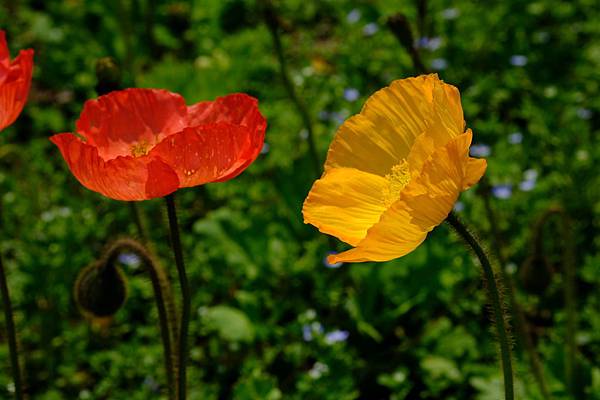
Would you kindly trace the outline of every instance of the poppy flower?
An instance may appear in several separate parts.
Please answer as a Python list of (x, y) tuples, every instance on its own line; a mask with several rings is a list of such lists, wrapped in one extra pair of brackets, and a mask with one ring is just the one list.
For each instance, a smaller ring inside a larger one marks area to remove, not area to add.
[(17, 118), (21, 112), (26, 102), (31, 83), (33, 64), (33, 49), (21, 50), (19, 54), (15, 59), (11, 61), (4, 31), (0, 30), (0, 131), (13, 123)]
[(116, 91), (86, 102), (76, 126), (76, 132), (53, 135), (50, 140), (58, 146), (71, 171), (83, 186), (116, 200), (136, 201), (165, 196), (183, 187), (191, 187), (211, 182), (221, 182), (236, 177), (255, 160), (263, 145), (266, 122), (258, 109), (258, 100), (244, 94), (234, 94), (188, 106), (180, 95), (159, 89), (127, 89)]
[(320, 231), (334, 236), (355, 247), (347, 251), (327, 257), (330, 263), (345, 262), (384, 261), (400, 257), (412, 251), (424, 241), (428, 233), (448, 216), (460, 193), (479, 181), (486, 168), (486, 160), (468, 157), (472, 134), (470, 129), (466, 131), (459, 91), (456, 87), (446, 84), (434, 74), (395, 81), (370, 97), (359, 114), (350, 118), (342, 124), (330, 146), (322, 177), (315, 182), (303, 206), (304, 221), (317, 227)]

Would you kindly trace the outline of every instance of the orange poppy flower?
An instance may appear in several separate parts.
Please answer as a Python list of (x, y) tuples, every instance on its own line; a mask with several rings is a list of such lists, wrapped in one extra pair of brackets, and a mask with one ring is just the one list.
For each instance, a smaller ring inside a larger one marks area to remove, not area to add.
[(17, 118), (21, 112), (26, 102), (31, 83), (33, 64), (33, 49), (21, 50), (19, 54), (15, 59), (11, 61), (4, 31), (0, 30), (0, 131), (13, 123)]
[(101, 96), (96, 100), (87, 101), (76, 125), (76, 133), (63, 133), (52, 136), (50, 140), (58, 146), (71, 171), (83, 186), (116, 200), (136, 201), (165, 196), (180, 188), (196, 186), (210, 182), (222, 182), (237, 176), (255, 160), (263, 145), (266, 122), (258, 109), (258, 100), (244, 94), (234, 94), (219, 98), (212, 102), (201, 102), (187, 107), (181, 95), (158, 89), (126, 89)]
[(345, 262), (384, 261), (400, 257), (412, 251), (422, 243), (430, 231), (447, 217), (460, 193), (479, 181), (486, 168), (486, 160), (468, 157), (472, 136), (471, 130), (466, 131), (458, 89), (441, 81), (436, 74), (396, 81), (371, 96), (360, 113), (347, 120), (339, 129), (329, 149), (323, 176), (315, 182), (303, 206), (304, 222), (314, 225), (322, 232), (333, 235), (355, 248), (327, 258), (330, 263)]

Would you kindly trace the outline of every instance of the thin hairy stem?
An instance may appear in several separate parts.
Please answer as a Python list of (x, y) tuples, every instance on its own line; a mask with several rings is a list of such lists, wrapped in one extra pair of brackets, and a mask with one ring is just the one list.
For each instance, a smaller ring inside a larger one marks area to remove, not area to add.
[(519, 340), (528, 357), (531, 371), (542, 395), (544, 399), (551, 400), (552, 397), (545, 379), (542, 364), (530, 334), (527, 328), (527, 322), (523, 311), (516, 297), (516, 287), (511, 274), (506, 271), (506, 261), (503, 252), (503, 239), (491, 201), (490, 194), (491, 188), (487, 180), (484, 176), (480, 182), (481, 188), (481, 194), (484, 202), (484, 206), (492, 235), (492, 249), (501, 266), (500, 270), (504, 281), (509, 299), (510, 310), (515, 319), (515, 326)]
[(1, 255), (0, 256), (0, 289), (6, 324), (6, 328), (8, 339), (9, 354), (15, 389), (15, 395), (16, 399), (21, 400), (25, 398), (24, 381), (20, 367), (17, 342), (17, 338), (13, 315), (12, 306), (4, 268)]
[(488, 292), (488, 297), (492, 307), (494, 323), (497, 335), (500, 345), (501, 360), (504, 379), (505, 400), (514, 400), (513, 376), (511, 353), (509, 334), (505, 309), (500, 290), (501, 281), (496, 278), (494, 271), (487, 255), (481, 246), (475, 238), (453, 213), (450, 213), (446, 220), (473, 251), (478, 258), (482, 267), (485, 286)]
[(178, 329), (177, 325), (176, 310), (170, 283), (167, 275), (165, 271), (148, 249), (138, 242), (131, 239), (121, 239), (114, 242), (105, 255), (106, 261), (101, 265), (110, 266), (115, 265), (115, 261), (121, 253), (129, 251), (138, 255), (141, 259), (150, 277), (152, 284), (157, 307), (165, 361), (165, 367), (170, 399), (175, 399), (177, 392), (175, 382), (177, 374), (176, 346)]
[(171, 243), (174, 255), (182, 295), (180, 333), (178, 345), (179, 355), (178, 395), (180, 400), (185, 400), (187, 387), (186, 370), (188, 354), (188, 334), (191, 305), (190, 289), (184, 263), (175, 203), (174, 194), (170, 194), (165, 197), (169, 222)]

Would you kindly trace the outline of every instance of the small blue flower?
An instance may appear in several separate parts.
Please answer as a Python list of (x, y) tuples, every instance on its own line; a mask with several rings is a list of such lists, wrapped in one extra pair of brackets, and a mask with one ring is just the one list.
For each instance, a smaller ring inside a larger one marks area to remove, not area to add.
[(319, 112), (318, 115), (319, 120), (324, 121), (326, 121), (330, 119), (331, 115), (328, 111), (324, 110), (323, 110)]
[(129, 267), (136, 267), (140, 265), (141, 261), (140, 257), (137, 254), (129, 252), (125, 252), (127, 253), (120, 253), (117, 259), (120, 263)]
[(266, 142), (265, 141), (260, 152), (262, 154), (267, 154), (270, 150), (270, 145)]
[(344, 264), (341, 262), (333, 263), (333, 264), (328, 262), (327, 260), (327, 256), (330, 255), (337, 254), (336, 252), (330, 251), (329, 251), (323, 259), (323, 264), (325, 267), (333, 269), (341, 267)]
[(507, 199), (511, 197), (512, 195), (512, 185), (508, 184), (503, 184), (501, 185), (497, 185), (492, 187), (492, 193), (496, 198), (503, 199)]
[(491, 147), (485, 144), (473, 144), (470, 148), (470, 155), (474, 157), (488, 157), (491, 153)]
[(591, 119), (592, 115), (592, 111), (586, 108), (578, 108), (576, 112), (578, 117), (581, 119), (587, 120)]
[(519, 185), (519, 189), (522, 191), (530, 191), (534, 189), (536, 184), (536, 181), (534, 180), (523, 180)]
[(463, 202), (458, 201), (454, 204), (453, 209), (454, 211), (459, 213), (463, 211), (465, 207)]
[(379, 28), (377, 24), (373, 22), (368, 24), (363, 27), (363, 34), (367, 36), (371, 36), (378, 32)]
[(418, 48), (422, 48), (426, 49), (430, 51), (434, 51), (440, 48), (442, 43), (442, 42), (441, 38), (437, 37), (430, 38), (428, 37), (420, 37), (415, 43), (415, 47)]
[(357, 100), (359, 98), (360, 94), (358, 90), (354, 88), (348, 88), (344, 89), (344, 96), (345, 100), (350, 101), (348, 102), (353, 102)]
[(302, 326), (302, 333), (304, 341), (308, 342), (313, 340), (312, 327), (309, 325), (306, 324)]
[(447, 61), (443, 58), (436, 58), (431, 61), (431, 65), (432, 69), (440, 71), (446, 69), (448, 65)]
[(341, 125), (345, 120), (349, 114), (349, 112), (346, 108), (336, 112), (332, 112), (330, 115), (331, 119), (339, 125)]
[(346, 18), (347, 22), (351, 24), (355, 23), (359, 21), (361, 17), (361, 11), (357, 9), (353, 9), (348, 13)]
[(325, 337), (325, 342), (330, 345), (335, 343), (342, 342), (347, 340), (349, 336), (349, 332), (344, 330), (334, 330), (334, 331), (327, 333)]
[(509, 133), (508, 139), (509, 143), (514, 144), (519, 144), (522, 142), (523, 138), (523, 137), (522, 133), (517, 131), (510, 134)]
[(447, 20), (451, 20), (455, 19), (460, 15), (460, 11), (456, 8), (447, 8), (442, 11), (442, 17)]
[(522, 67), (528, 64), (528, 59), (525, 55), (521, 55), (517, 54), (518, 55), (512, 55), (510, 58), (510, 64), (517, 67)]

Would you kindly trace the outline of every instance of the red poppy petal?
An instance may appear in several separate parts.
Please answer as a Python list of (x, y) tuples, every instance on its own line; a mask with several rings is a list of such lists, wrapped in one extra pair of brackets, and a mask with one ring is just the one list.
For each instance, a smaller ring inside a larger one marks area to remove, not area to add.
[(134, 155), (136, 151), (146, 152), (169, 135), (180, 131), (187, 126), (187, 108), (184, 100), (180, 95), (163, 90), (155, 89), (137, 89), (133, 88), (112, 92), (97, 99), (87, 101), (77, 123), (77, 131), (87, 139), (87, 143), (98, 148), (99, 155), (106, 161), (117, 157)]
[(33, 50), (22, 50), (19, 55), (12, 63), (8, 74), (4, 83), (0, 84), (0, 131), (12, 124), (17, 118), (21, 112), (26, 102), (31, 84), (33, 65)]
[(179, 184), (176, 174), (166, 165), (161, 161), (146, 156), (137, 158), (131, 157), (120, 157), (106, 162), (98, 154), (97, 149), (83, 142), (73, 134), (65, 133), (52, 136), (50, 140), (58, 146), (72, 173), (82, 185), (107, 197), (118, 200), (135, 201), (144, 200), (169, 194), (178, 189)]
[(162, 197), (173, 192), (179, 188), (179, 180), (175, 171), (169, 166), (162, 161), (157, 159), (154, 159), (147, 164), (148, 171), (148, 178), (146, 182), (146, 194), (147, 198), (151, 198)]
[(149, 155), (160, 158), (173, 168), (177, 173), (182, 187), (190, 187), (206, 183), (230, 179), (242, 172), (259, 154), (264, 138), (264, 128), (255, 130), (246, 127), (221, 122), (183, 129), (183, 131), (167, 138), (153, 149)]
[(203, 125), (208, 123), (225, 122), (232, 124), (250, 127), (257, 127), (267, 124), (258, 109), (258, 100), (246, 94), (238, 93), (217, 98), (214, 102), (201, 102), (188, 107), (189, 121), (189, 126)]
[(0, 31), (0, 63), (7, 64), (8, 64), (10, 57), (10, 55), (6, 39), (5, 31), (1, 30)]

